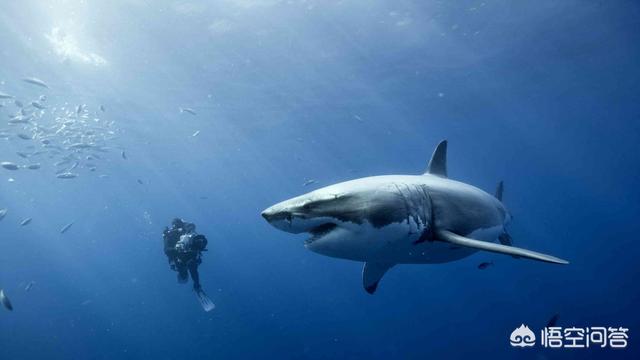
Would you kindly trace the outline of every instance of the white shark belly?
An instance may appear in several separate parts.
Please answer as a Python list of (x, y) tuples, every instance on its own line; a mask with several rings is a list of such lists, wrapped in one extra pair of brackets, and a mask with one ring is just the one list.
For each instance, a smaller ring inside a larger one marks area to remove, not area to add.
[[(421, 231), (418, 230), (413, 222), (392, 223), (381, 228), (377, 228), (367, 222), (346, 227), (339, 227), (319, 240), (304, 245), (310, 250), (328, 256), (359, 261), (393, 261), (406, 252), (399, 243), (411, 243), (420, 238)], [(343, 240), (348, 237), (348, 241)]]
[[(399, 223), (392, 223), (381, 228), (377, 228), (366, 222), (348, 229), (339, 229), (318, 242), (324, 242), (323, 247), (317, 247), (313, 243), (306, 246), (309, 250), (329, 256), (367, 262), (378, 262), (402, 264), (434, 264), (455, 261), (471, 255), (479, 250), (471, 248), (458, 246), (447, 242), (435, 240), (429, 240), (418, 242), (424, 230), (422, 225), (410, 220)], [(502, 224), (490, 227), (477, 229), (466, 236), (476, 240), (495, 242), (504, 230)], [(326, 246), (331, 243), (333, 237), (350, 236), (349, 249), (345, 249), (345, 243), (341, 241), (341, 251), (333, 253), (332, 246)]]

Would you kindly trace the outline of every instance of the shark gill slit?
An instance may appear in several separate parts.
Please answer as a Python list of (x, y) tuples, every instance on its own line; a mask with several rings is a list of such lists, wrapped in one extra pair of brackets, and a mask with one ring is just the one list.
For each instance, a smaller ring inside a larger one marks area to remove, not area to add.
[(427, 216), (425, 210), (425, 227), (423, 230), (423, 232), (419, 238), (412, 243), (415, 245), (417, 245), (426, 241), (434, 241), (434, 233), (433, 229), (435, 222), (435, 216), (433, 204), (433, 201), (429, 193), (427, 186), (423, 185), (418, 186), (422, 193), (422, 197), (428, 206), (429, 208), (429, 218), (431, 221), (430, 225), (427, 222)]
[[(406, 197), (404, 193), (398, 184), (395, 183), (393, 184), (403, 202), (405, 208), (406, 220), (407, 224), (409, 228), (409, 232), (408, 235), (411, 235), (410, 219), (411, 215), (411, 210), (407, 196)], [(408, 190), (408, 187), (405, 183), (405, 188), (406, 186)]]

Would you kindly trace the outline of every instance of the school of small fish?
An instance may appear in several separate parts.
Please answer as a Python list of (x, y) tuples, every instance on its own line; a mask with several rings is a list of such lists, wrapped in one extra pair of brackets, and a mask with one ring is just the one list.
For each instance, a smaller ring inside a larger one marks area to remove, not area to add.
[[(1, 154), (0, 165), (2, 169), (10, 171), (31, 170), (45, 171), (59, 179), (71, 179), (96, 172), (100, 163), (109, 161), (109, 152), (121, 153), (123, 159), (127, 159), (123, 148), (115, 143), (121, 132), (114, 121), (102, 118), (105, 109), (104, 105), (96, 105), (96, 111), (86, 104), (73, 105), (68, 103), (52, 104), (50, 99), (44, 94), (34, 98), (19, 100), (17, 94), (10, 94), (0, 89), (0, 117), (4, 112), (8, 118), (5, 128), (0, 121), (0, 139), (13, 142), (14, 147), (19, 149), (14, 156), (10, 154)], [(29, 86), (47, 91), (51, 88), (40, 78), (28, 77), (22, 80)]]
[[(6, 115), (8, 119), (5, 126), (0, 120), (0, 140), (11, 142), (12, 147), (17, 150), (14, 154), (0, 153), (0, 172), (12, 173), (16, 172), (34, 174), (41, 172), (59, 179), (71, 179), (95, 173), (101, 163), (109, 162), (113, 158), (112, 153), (118, 154), (122, 160), (128, 160), (128, 154), (116, 142), (122, 132), (116, 125), (115, 121), (101, 118), (108, 112), (103, 104), (96, 105), (97, 111), (86, 104), (71, 104), (67, 102), (54, 104), (45, 93), (35, 97), (18, 99), (16, 95), (5, 92), (0, 89), (0, 119)], [(49, 91), (50, 87), (45, 81), (35, 77), (27, 77), (22, 79), (25, 85), (45, 91)], [(0, 303), (9, 311), (13, 310), (12, 303), (2, 289), (0, 289)], [(33, 222), (31, 216), (16, 221), (22, 228)], [(59, 233), (64, 234), (75, 225), (73, 221), (61, 227)], [(180, 112), (196, 116), (196, 111), (191, 108), (180, 108)], [(0, 208), (0, 222), (7, 217), (8, 209)], [(28, 293), (36, 283), (31, 280), (23, 289)], [(105, 178), (110, 176), (102, 171), (96, 177)], [(197, 129), (191, 136), (196, 138), (201, 132)], [(88, 305), (92, 300), (85, 300), (81, 305)], [(140, 179), (136, 179), (139, 185), (146, 184)], [(16, 181), (13, 177), (9, 177), (8, 182)]]

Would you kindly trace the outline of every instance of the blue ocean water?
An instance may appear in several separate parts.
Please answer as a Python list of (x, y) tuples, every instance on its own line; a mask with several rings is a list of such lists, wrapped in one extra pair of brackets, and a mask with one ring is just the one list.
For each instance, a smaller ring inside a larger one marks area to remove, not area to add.
[[(0, 91), (16, 97), (44, 128), (65, 116), (108, 125), (88, 131), (99, 132), (105, 144), (92, 172), (84, 158), (71, 179), (57, 179), (55, 163), (70, 151), (47, 148), (37, 138), (24, 140), (15, 134), (43, 133), (32, 125), (4, 123), (20, 109), (12, 99), (1, 99), (0, 161), (42, 164), (39, 170), (0, 168), (0, 207), (9, 210), (0, 223), (0, 286), (15, 306), (12, 312), (0, 309), (0, 359), (336, 359), (585, 358), (638, 358), (636, 331), (640, 331), (638, 245), (640, 106), (640, 4), (632, 1), (318, 1), (238, 0), (216, 1), (120, 1), (32, 0), (0, 3)], [(449, 176), (492, 192), (499, 179), (505, 182), (505, 202), (514, 217), (510, 229), (515, 245), (567, 258), (572, 264), (561, 266), (484, 253), (442, 265), (399, 265), (388, 272), (375, 295), (366, 294), (361, 285), (361, 263), (320, 256), (303, 248), (304, 237), (277, 231), (260, 217), (260, 212), (272, 204), (325, 185), (374, 174), (421, 174), (437, 142), (449, 139)], [(216, 309), (205, 314), (188, 285), (179, 285), (162, 251), (162, 230), (176, 215), (194, 222), (210, 241), (200, 269), (203, 286), (216, 304)], [(629, 327), (629, 346), (625, 349), (576, 349), (512, 348), (508, 336), (523, 323), (538, 332), (555, 313), (560, 327)], [(22, 81), (28, 76), (43, 80), (49, 89)], [(50, 152), (23, 159), (16, 152), (34, 153), (42, 148)], [(33, 100), (47, 106), (41, 113), (30, 104)], [(477, 264), (491, 261), (495, 265), (480, 271)], [(62, 235), (58, 230), (72, 221), (72, 227)], [(178, 108), (193, 108), (195, 116)]]

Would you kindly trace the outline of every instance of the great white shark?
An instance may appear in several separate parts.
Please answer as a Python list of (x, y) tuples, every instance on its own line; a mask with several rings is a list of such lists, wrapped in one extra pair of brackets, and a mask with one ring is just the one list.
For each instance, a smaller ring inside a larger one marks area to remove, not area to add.
[(502, 201), (503, 183), (499, 183), (494, 196), (474, 186), (447, 178), (446, 162), (447, 140), (440, 142), (434, 151), (425, 173), (421, 175), (391, 175), (367, 177), (334, 184), (276, 204), (263, 211), (262, 216), (273, 226), (283, 231), (296, 234), (308, 232), (311, 236), (305, 242), (305, 247), (314, 252), (327, 256), (364, 262), (362, 275), (364, 289), (372, 295), (384, 274), (396, 264), (436, 264), (454, 261), (467, 257), (479, 250), (559, 264), (568, 264), (567, 260), (514, 246), (505, 228), (512, 218)]

